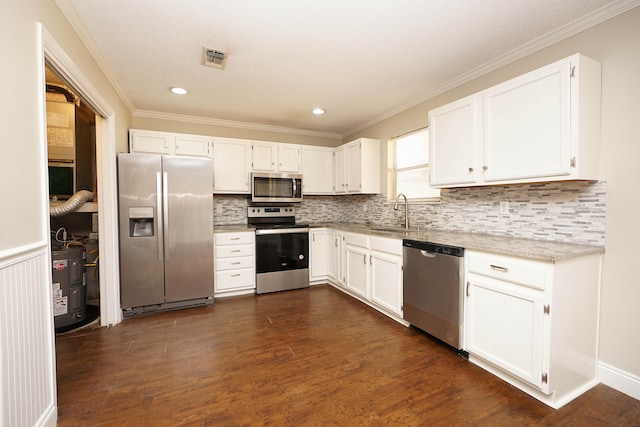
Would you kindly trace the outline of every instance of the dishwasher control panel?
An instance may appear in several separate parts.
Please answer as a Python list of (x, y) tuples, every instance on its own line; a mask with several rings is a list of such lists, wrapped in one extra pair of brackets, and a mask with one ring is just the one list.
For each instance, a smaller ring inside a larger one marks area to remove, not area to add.
[(407, 239), (403, 239), (403, 246), (426, 251), (428, 252), (459, 257), (464, 257), (464, 248), (434, 243)]

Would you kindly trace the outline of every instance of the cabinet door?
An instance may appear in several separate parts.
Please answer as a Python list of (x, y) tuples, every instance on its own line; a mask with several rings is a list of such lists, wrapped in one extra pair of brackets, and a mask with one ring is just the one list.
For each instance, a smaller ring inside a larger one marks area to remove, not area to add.
[(250, 153), (251, 145), (245, 141), (219, 140), (214, 140), (214, 192), (225, 193), (250, 193), (249, 178)]
[(483, 359), (537, 387), (542, 388), (544, 312), (544, 292), (490, 279), (478, 279), (474, 277), (468, 284), (466, 328), (466, 345), (468, 352)]
[(300, 173), (300, 149), (298, 145), (290, 144), (278, 144), (278, 172), (285, 172)]
[(570, 61), (560, 61), (486, 90), (484, 94), (484, 163), (487, 168), (484, 174), (484, 182), (542, 177), (547, 177), (570, 174), (571, 165), (570, 92)]
[[(362, 189), (361, 152), (361, 142), (346, 145), (346, 186), (348, 192), (358, 192)], [(379, 165), (367, 165), (371, 167), (379, 167)]]
[(277, 143), (255, 142), (252, 145), (252, 170), (254, 171), (275, 172), (277, 168)]
[(392, 312), (401, 316), (402, 296), (402, 257), (397, 255), (388, 254), (381, 252), (371, 251), (371, 300), (378, 305)]
[(328, 259), (327, 238), (327, 232), (324, 230), (313, 230), (309, 232), (310, 248), (310, 280), (319, 280), (327, 278)]
[(345, 147), (339, 147), (334, 152), (334, 171), (335, 175), (334, 182), (335, 182), (334, 191), (337, 193), (343, 193), (347, 192), (346, 171), (346, 154)]
[(459, 100), (436, 109), (429, 112), (430, 154), (430, 183), (434, 186), (440, 186), (454, 184), (471, 184), (479, 181), (481, 165), (478, 157), (478, 148), (481, 143), (480, 100), (476, 94)]
[(302, 166), (301, 171), (303, 175), (303, 194), (332, 194), (334, 185), (333, 166), (333, 149), (326, 147), (303, 146), (301, 149), (301, 158)]
[(175, 138), (175, 154), (178, 155), (192, 156), (205, 157), (209, 157), (211, 152), (209, 138), (203, 137), (184, 135), (177, 135)]
[(163, 154), (169, 155), (172, 154), (172, 148), (174, 140), (174, 135), (167, 133), (148, 131), (144, 131), (132, 130), (130, 136), (130, 152), (144, 153)]
[(345, 249), (346, 287), (353, 292), (365, 299), (369, 299), (369, 251), (365, 249), (356, 246), (346, 245)]
[(337, 234), (334, 230), (327, 230), (327, 275), (329, 279), (334, 282), (338, 282), (339, 275), (337, 271), (338, 260), (337, 259), (339, 253), (338, 249), (338, 245)]

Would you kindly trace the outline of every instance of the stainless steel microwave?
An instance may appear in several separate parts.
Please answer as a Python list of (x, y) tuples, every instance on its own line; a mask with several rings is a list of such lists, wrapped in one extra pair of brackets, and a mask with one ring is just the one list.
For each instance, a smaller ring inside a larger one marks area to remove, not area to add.
[(272, 203), (283, 202), (281, 203), (302, 202), (302, 174), (286, 173), (259, 173), (255, 172), (251, 174), (251, 200), (256, 203), (267, 202)]

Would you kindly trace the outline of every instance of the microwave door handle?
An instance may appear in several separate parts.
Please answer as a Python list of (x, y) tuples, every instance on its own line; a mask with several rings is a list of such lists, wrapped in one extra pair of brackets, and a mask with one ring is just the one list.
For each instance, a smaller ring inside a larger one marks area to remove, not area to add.
[(293, 187), (293, 191), (292, 196), (295, 197), (297, 193), (297, 186), (296, 179), (294, 178), (292, 178)]

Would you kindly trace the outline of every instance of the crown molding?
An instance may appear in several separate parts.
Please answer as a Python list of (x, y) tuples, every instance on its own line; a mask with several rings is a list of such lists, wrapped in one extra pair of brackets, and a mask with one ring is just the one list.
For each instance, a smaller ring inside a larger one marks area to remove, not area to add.
[(381, 116), (366, 123), (346, 133), (345, 136), (352, 135), (400, 113), (432, 98), (455, 88), (536, 52), (623, 13), (640, 5), (640, 0), (621, 0), (602, 7), (584, 16), (556, 29), (493, 60), (470, 70), (447, 81), (420, 97), (410, 102), (395, 108)]
[(202, 117), (175, 114), (144, 110), (136, 110), (133, 115), (140, 118), (148, 118), (162, 120), (208, 125), (243, 129), (277, 133), (294, 134), (292, 135), (319, 137), (324, 138), (341, 139), (342, 135), (336, 133), (312, 130), (284, 127), (254, 123)]

